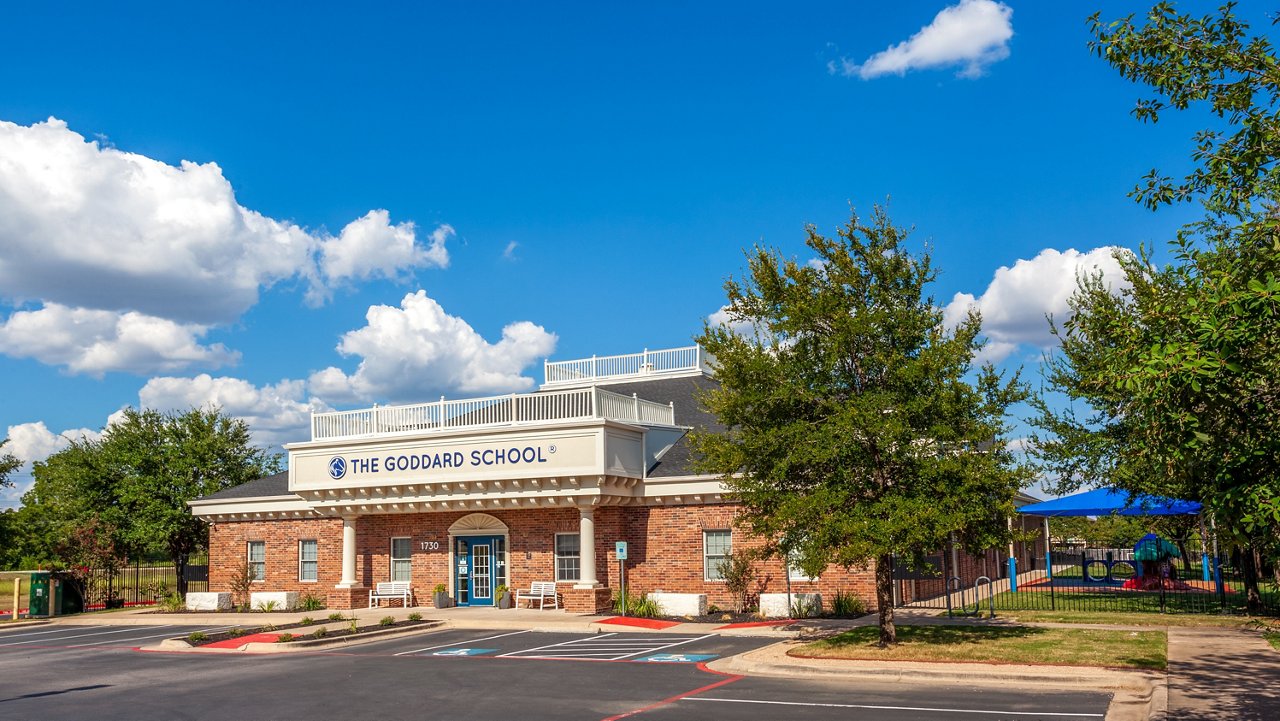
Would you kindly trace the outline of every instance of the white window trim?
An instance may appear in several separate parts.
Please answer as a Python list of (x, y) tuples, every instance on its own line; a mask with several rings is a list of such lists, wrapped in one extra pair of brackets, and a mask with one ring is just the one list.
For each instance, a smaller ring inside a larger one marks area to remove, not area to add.
[(712, 566), (707, 562), (709, 558), (707, 544), (708, 534), (715, 532), (723, 532), (729, 534), (729, 543), (725, 554), (717, 557), (722, 560), (732, 553), (733, 549), (732, 536), (732, 529), (728, 528), (704, 528), (702, 531), (702, 555), (704, 570), (704, 582), (713, 583), (725, 583), (725, 578), (710, 578), (709, 574)]
[[(317, 583), (319, 576), (319, 548), (318, 539), (299, 539), (298, 544), (298, 581), (301, 583)], [(313, 562), (316, 567), (316, 578), (312, 579), (303, 579), (303, 563), (304, 561), (302, 552), (303, 544), (308, 542), (316, 544), (316, 558)]]
[(786, 557), (787, 569), (788, 576), (790, 580), (806, 583), (811, 583), (820, 581), (820, 576), (808, 576), (797, 564), (797, 554), (793, 552)]
[[(408, 536), (390, 537), (388, 551), (389, 561), (388, 572), (389, 570), (388, 580), (395, 580), (395, 564), (397, 560), (409, 561), (409, 578), (405, 581), (412, 581), (412, 557), (413, 553), (412, 542), (412, 537)], [(394, 554), (395, 540), (404, 540), (408, 542), (409, 555), (398, 559)]]
[(246, 559), (251, 567), (256, 563), (260, 563), (252, 560), (252, 548), (253, 544), (261, 544), (263, 549), (262, 558), (262, 578), (255, 577), (251, 583), (265, 583), (267, 574), (266, 553), (266, 540), (248, 540), (246, 543)]
[[(572, 531), (554, 533), (553, 541), (553, 557), (555, 582), (559, 584), (573, 584), (579, 582), (582, 575), (581, 536), (580, 532)], [(578, 537), (578, 555), (575, 557), (578, 563), (578, 570), (577, 577), (572, 579), (560, 579), (560, 559), (569, 557), (560, 555), (558, 540), (559, 536), (573, 536)]]

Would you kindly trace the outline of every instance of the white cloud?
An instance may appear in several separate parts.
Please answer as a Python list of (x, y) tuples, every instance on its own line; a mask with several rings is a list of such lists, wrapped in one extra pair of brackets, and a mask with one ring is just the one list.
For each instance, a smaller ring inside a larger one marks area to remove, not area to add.
[(39, 421), (7, 426), (6, 437), (10, 441), (0, 448), (0, 454), (12, 454), (24, 464), (8, 478), (14, 487), (0, 489), (0, 508), (18, 506), (22, 495), (30, 489), (32, 483), (31, 468), (33, 463), (43, 461), (51, 455), (67, 447), (71, 441), (83, 438), (95, 440), (101, 437), (101, 432), (86, 428), (70, 429), (57, 433), (51, 432), (43, 421)]
[[(719, 326), (727, 326), (733, 333), (744, 336), (752, 335), (752, 326), (748, 321), (736, 320), (729, 315), (729, 307), (726, 305), (710, 315), (707, 320), (712, 327)], [(810, 260), (810, 265), (814, 262)]]
[(432, 232), (430, 245), (426, 248), (417, 243), (414, 223), (408, 222), (392, 225), (387, 210), (373, 210), (363, 217), (346, 225), (338, 236), (321, 240), (321, 266), (325, 275), (332, 280), (383, 278), (399, 279), (405, 269), (425, 267), (448, 267), (449, 257), (445, 242), (455, 232), (451, 225), (441, 225)]
[(489, 343), (462, 318), (449, 315), (421, 289), (404, 297), (399, 308), (373, 305), (366, 314), (367, 326), (345, 333), (337, 349), (344, 355), (362, 358), (356, 371), (350, 375), (333, 366), (312, 374), (309, 380), (312, 393), (331, 401), (376, 400), (411, 402), (433, 400), (441, 394), (456, 393), (478, 394), (523, 391), (532, 388), (534, 380), (521, 374), (525, 367), (553, 353), (558, 338), (541, 327), (523, 320), (506, 326), (498, 343)]
[(1045, 317), (1050, 314), (1060, 321), (1065, 320), (1069, 312), (1068, 299), (1075, 290), (1080, 274), (1101, 270), (1105, 282), (1118, 289), (1128, 286), (1113, 254), (1118, 248), (1102, 247), (1083, 253), (1073, 249), (1062, 252), (1052, 249), (1043, 250), (1032, 260), (1019, 260), (1011, 267), (1000, 267), (980, 298), (967, 293), (957, 293), (944, 310), (944, 322), (952, 328), (963, 319), (970, 308), (976, 307), (982, 314), (983, 332), (989, 340), (979, 359), (999, 362), (1024, 344), (1044, 349), (1054, 342)]
[(177, 370), (192, 365), (214, 368), (238, 362), (239, 355), (221, 344), (201, 345), (196, 341), (208, 331), (208, 326), (180, 323), (139, 313), (71, 308), (55, 303), (50, 303), (38, 310), (16, 312), (0, 324), (0, 352), (13, 357), (29, 357), (49, 365), (61, 365), (71, 372), (100, 376), (106, 371), (125, 371), (140, 373)]
[(206, 373), (192, 377), (159, 377), (150, 379), (139, 392), (140, 407), (157, 410), (184, 412), (192, 408), (218, 407), (226, 414), (245, 421), (251, 429), (256, 444), (274, 447), (285, 442), (304, 440), (310, 437), (310, 413), (332, 410), (328, 405), (316, 398), (307, 398), (305, 383), (299, 380), (287, 380), (259, 387), (245, 380), (229, 377), (212, 377)]
[(502, 258), (505, 260), (512, 261), (516, 260), (515, 252), (519, 246), (518, 242), (513, 240), (507, 244), (502, 254)]
[(453, 228), (439, 226), (426, 247), (419, 244), (413, 223), (391, 224), (388, 212), (376, 210), (348, 225), (336, 238), (241, 206), (218, 164), (183, 161), (178, 167), (86, 139), (55, 118), (28, 127), (0, 120), (0, 295), (19, 304), (33, 299), (74, 308), (140, 313), (185, 323), (206, 324), (232, 322), (257, 302), (259, 291), (281, 281), (296, 280), (307, 284), (309, 302), (323, 302), (331, 286), (353, 279), (397, 277), (416, 268), (443, 267), (449, 262), (445, 242)]
[(1013, 10), (1006, 4), (989, 0), (961, 0), (958, 4), (942, 9), (931, 23), (906, 40), (871, 56), (860, 65), (845, 58), (828, 64), (829, 71), (847, 76), (857, 76), (865, 80), (889, 74), (904, 75), (907, 71), (961, 65), (958, 77), (974, 78), (982, 75), (986, 66), (1006, 58), (1010, 53), (1008, 43), (1013, 35), (1011, 20)]

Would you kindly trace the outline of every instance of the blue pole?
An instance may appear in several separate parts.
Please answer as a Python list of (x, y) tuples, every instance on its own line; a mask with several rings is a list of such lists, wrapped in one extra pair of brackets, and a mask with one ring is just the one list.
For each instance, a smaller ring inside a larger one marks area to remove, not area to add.
[(1010, 592), (1017, 592), (1017, 559), (1014, 557), (1008, 557), (1008, 572), (1010, 583)]
[(1202, 553), (1202, 571), (1203, 581), (1208, 582), (1210, 579), (1210, 568), (1209, 557), (1207, 553)]
[(1051, 551), (1047, 550), (1045, 556), (1046, 561), (1047, 577), (1051, 579), (1053, 578), (1052, 560), (1052, 556)]
[(1214, 561), (1214, 577), (1216, 589), (1221, 598), (1225, 595), (1223, 585), (1220, 559), (1215, 556)]

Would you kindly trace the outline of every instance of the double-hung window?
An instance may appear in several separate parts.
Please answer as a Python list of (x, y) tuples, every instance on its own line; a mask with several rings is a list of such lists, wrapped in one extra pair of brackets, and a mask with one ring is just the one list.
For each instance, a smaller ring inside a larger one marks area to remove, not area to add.
[(318, 540), (300, 540), (299, 545), (299, 581), (318, 581)]
[(261, 581), (265, 580), (265, 541), (249, 541), (247, 545), (247, 560), (252, 572), (252, 579), (256, 581)]
[(561, 533), (555, 535), (555, 564), (557, 581), (576, 581), (580, 579), (580, 535), (576, 533)]
[(391, 552), (390, 571), (391, 581), (411, 581), (411, 539), (407, 537), (391, 538)]
[(703, 535), (704, 546), (703, 550), (704, 562), (704, 579), (708, 581), (724, 581), (724, 576), (721, 568), (721, 564), (731, 552), (731, 530), (725, 529), (704, 530)]

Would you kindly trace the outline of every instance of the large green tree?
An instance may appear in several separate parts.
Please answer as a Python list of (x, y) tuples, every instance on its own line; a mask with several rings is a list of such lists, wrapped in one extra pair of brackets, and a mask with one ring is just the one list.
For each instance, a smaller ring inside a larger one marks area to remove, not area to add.
[(1059, 491), (1067, 491), (1084, 484), (1108, 484), (1139, 492), (1173, 495), (1205, 502), (1227, 539), (1243, 548), (1249, 608), (1259, 608), (1258, 553), (1275, 549), (1280, 518), (1280, 275), (1280, 236), (1277, 219), (1280, 179), (1274, 174), (1280, 151), (1280, 70), (1269, 40), (1250, 34), (1229, 3), (1207, 17), (1179, 13), (1170, 3), (1160, 3), (1141, 22), (1131, 16), (1110, 24), (1093, 17), (1093, 49), (1125, 77), (1147, 85), (1155, 95), (1140, 101), (1133, 112), (1141, 120), (1155, 122), (1168, 110), (1208, 109), (1211, 127), (1195, 135), (1191, 169), (1179, 179), (1155, 169), (1133, 191), (1135, 199), (1153, 209), (1190, 200), (1203, 204), (1204, 218), (1183, 228), (1171, 243), (1171, 262), (1158, 267), (1146, 252), (1117, 254), (1126, 282), (1111, 288), (1097, 276), (1084, 278), (1070, 302), (1071, 316), (1055, 328), (1062, 348), (1046, 365), (1047, 385), (1070, 399), (1067, 408), (1040, 399), (1035, 450), (1046, 468), (1060, 477)]
[(207, 547), (207, 523), (191, 514), (186, 502), (278, 471), (280, 458), (252, 445), (248, 425), (213, 408), (174, 413), (128, 409), (105, 430), (101, 439), (80, 439), (34, 467), (35, 485), (24, 497), (24, 507), (34, 508), (54, 547), (91, 526), (99, 536), (108, 528), (114, 536), (111, 546), (130, 554), (162, 554), (172, 560), (178, 576), (179, 592), (185, 593), (184, 571), (190, 555)]
[(742, 507), (740, 522), (777, 552), (794, 554), (805, 571), (816, 575), (829, 565), (874, 565), (882, 646), (896, 643), (892, 603), (893, 563), (915, 563), (926, 553), (943, 547), (952, 533), (973, 552), (1007, 541), (1014, 496), (1028, 476), (1006, 448), (1006, 410), (1027, 395), (1017, 377), (1005, 380), (989, 366), (974, 370), (971, 359), (979, 348), (980, 317), (973, 311), (955, 329), (946, 328), (940, 308), (925, 291), (936, 275), (927, 250), (915, 256), (904, 244), (907, 233), (877, 207), (868, 224), (855, 215), (833, 240), (809, 227), (806, 241), (817, 261), (803, 264), (764, 247), (748, 253), (746, 277), (726, 282), (728, 323), (706, 327), (698, 340), (714, 357), (719, 387), (702, 399), (728, 431), (693, 435), (703, 469), (720, 475)]

